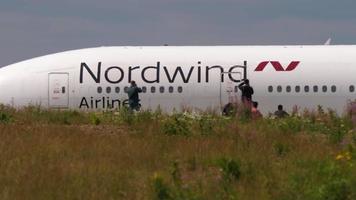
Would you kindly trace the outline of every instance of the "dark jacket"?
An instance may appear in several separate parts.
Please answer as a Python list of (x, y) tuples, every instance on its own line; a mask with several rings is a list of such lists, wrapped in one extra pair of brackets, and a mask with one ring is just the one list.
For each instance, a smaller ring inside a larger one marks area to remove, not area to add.
[(241, 83), (241, 85), (240, 83), (238, 87), (241, 91), (242, 93), (241, 97), (243, 101), (244, 100), (247, 99), (251, 101), (252, 100), (252, 96), (254, 93), (254, 91), (252, 87), (248, 85), (244, 84), (246, 83)]
[(128, 89), (127, 93), (128, 93), (130, 107), (132, 107), (133, 108), (138, 106), (139, 104), (140, 99), (139, 98), (139, 94), (137, 94), (142, 92), (142, 89), (136, 86), (132, 86)]
[(282, 118), (290, 116), (289, 115), (289, 114), (283, 110), (278, 110), (276, 111), (275, 111), (274, 115), (278, 118)]

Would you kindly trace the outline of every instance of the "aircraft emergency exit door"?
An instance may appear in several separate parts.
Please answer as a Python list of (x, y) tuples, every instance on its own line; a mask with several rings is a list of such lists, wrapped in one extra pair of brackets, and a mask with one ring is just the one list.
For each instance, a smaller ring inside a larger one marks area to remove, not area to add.
[(49, 81), (49, 107), (52, 108), (68, 108), (69, 104), (69, 87), (68, 83), (69, 75), (68, 73), (50, 73), (48, 77)]

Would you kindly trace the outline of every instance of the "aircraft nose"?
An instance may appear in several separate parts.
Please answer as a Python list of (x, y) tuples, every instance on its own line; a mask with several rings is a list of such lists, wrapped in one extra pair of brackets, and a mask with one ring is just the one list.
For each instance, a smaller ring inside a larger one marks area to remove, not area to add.
[(4, 91), (4, 87), (2, 86), (4, 86), (4, 82), (3, 78), (4, 79), (2, 74), (1, 72), (1, 68), (0, 71), (0, 104), (4, 104), (4, 96), (6, 95)]
[(4, 69), (0, 68), (0, 104), (7, 105), (11, 105), (11, 93), (11, 78), (10, 76)]

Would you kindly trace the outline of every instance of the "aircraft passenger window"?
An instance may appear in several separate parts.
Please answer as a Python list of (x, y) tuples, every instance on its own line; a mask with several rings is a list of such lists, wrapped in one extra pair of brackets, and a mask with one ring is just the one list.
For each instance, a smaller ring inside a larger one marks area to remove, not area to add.
[(268, 90), (271, 94), (273, 91), (273, 86), (269, 86), (268, 89)]
[(282, 86), (277, 86), (277, 90), (279, 93), (282, 92)]
[(332, 87), (331, 85), (331, 90), (334, 94), (336, 91), (336, 86), (334, 85)]
[(119, 87), (115, 87), (115, 92), (118, 93), (120, 92), (120, 88)]
[(169, 93), (173, 93), (174, 89), (171, 85), (169, 88)]
[(129, 88), (127, 86), (125, 87), (124, 88), (124, 92), (127, 93)]
[(304, 89), (304, 91), (308, 93), (309, 91), (309, 86), (305, 86)]
[(147, 92), (147, 87), (143, 86), (142, 88), (142, 92), (145, 93)]
[(181, 93), (182, 93), (183, 89), (182, 86), (179, 86), (178, 88), (178, 92)]
[(318, 86), (313, 86), (313, 90), (315, 93), (318, 92)]
[(301, 89), (300, 86), (295, 86), (295, 92), (298, 93), (299, 93)]
[(97, 91), (99, 94), (102, 93), (102, 87), (99, 86), (97, 89)]
[(324, 93), (327, 92), (327, 86), (325, 84), (323, 87), (322, 85), (322, 90)]
[(164, 93), (164, 88), (165, 90), (164, 86), (162, 86), (159, 88), (160, 92), (160, 93)]
[(355, 86), (353, 85), (352, 84), (349, 88), (350, 93), (351, 92), (354, 92), (355, 90)]
[(111, 93), (111, 87), (107, 87), (106, 89), (106, 93)]
[(155, 93), (156, 89), (153, 85), (151, 88), (151, 93)]
[(286, 89), (286, 90), (289, 94), (291, 91), (291, 86), (287, 86)]

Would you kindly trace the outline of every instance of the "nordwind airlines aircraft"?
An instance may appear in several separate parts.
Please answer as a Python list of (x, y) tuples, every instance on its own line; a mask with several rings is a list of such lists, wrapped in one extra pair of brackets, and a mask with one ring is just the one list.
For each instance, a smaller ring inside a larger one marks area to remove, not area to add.
[(280, 103), (289, 111), (296, 105), (302, 108), (312, 109), (319, 105), (334, 109), (339, 113), (343, 112), (348, 101), (352, 101), (356, 99), (355, 87), (356, 83), (356, 46), (206, 46), (202, 47), (186, 46), (134, 47), (102, 47), (63, 52), (36, 58), (0, 68), (0, 103), (16, 107), (31, 105), (38, 105), (48, 108), (62, 108), (88, 110), (103, 110), (128, 106), (128, 96), (126, 91), (130, 81), (134, 80), (144, 91), (140, 95), (142, 109), (156, 109), (159, 105), (164, 111), (179, 110), (186, 108), (203, 110), (210, 109), (220, 109), (229, 102), (240, 101), (240, 92), (237, 87), (241, 80), (248, 78), (254, 90), (253, 100), (258, 101), (260, 110), (264, 113), (273, 112)]

